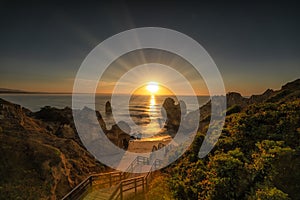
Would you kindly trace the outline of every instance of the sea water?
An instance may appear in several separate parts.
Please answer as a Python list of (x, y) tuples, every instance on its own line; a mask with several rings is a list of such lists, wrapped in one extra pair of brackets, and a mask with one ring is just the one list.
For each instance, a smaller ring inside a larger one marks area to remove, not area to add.
[[(157, 133), (161, 130), (164, 121), (161, 111), (163, 102), (169, 96), (160, 96), (162, 95), (151, 96), (141, 95), (131, 96), (128, 104), (128, 96), (124, 95), (118, 95), (116, 100), (112, 106), (113, 111), (113, 115), (105, 113), (105, 105), (107, 101), (111, 101), (111, 95), (103, 95), (97, 94), (95, 97), (95, 104), (91, 101), (87, 100), (86, 95), (82, 93), (81, 98), (77, 98), (77, 101), (81, 101), (81, 104), (91, 108), (94, 108), (99, 111), (103, 118), (108, 129), (110, 129), (112, 125), (121, 120), (129, 124), (132, 129), (130, 134), (135, 134), (140, 133), (144, 137), (148, 137)], [(72, 94), (0, 94), (0, 97), (8, 101), (22, 106), (34, 112), (38, 111), (45, 106), (49, 106), (59, 108), (72, 107)], [(187, 112), (194, 111), (204, 104), (209, 100), (209, 96), (197, 96), (197, 104), (191, 96), (178, 96), (176, 97), (172, 97), (177, 103), (179, 99), (184, 101), (187, 107)], [(83, 108), (75, 108), (79, 110)]]

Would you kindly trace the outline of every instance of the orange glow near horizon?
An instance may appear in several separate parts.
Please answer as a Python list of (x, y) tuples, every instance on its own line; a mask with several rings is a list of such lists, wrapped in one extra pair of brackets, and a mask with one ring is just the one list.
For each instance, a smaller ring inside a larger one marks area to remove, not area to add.
[[(73, 85), (73, 80), (69, 80), (64, 82), (54, 82), (50, 84), (41, 82), (30, 82), (22, 83), (18, 81), (12, 84), (7, 84), (3, 83), (0, 88), (6, 88), (10, 89), (21, 90), (29, 92), (37, 92), (60, 93), (72, 93)], [(225, 79), (226, 92), (238, 92), (245, 96), (250, 96), (254, 94), (261, 94), (265, 92), (269, 88), (276, 90), (280, 90), (280, 84), (282, 85), (284, 83), (276, 84), (270, 84), (270, 86), (262, 86), (258, 83), (251, 83), (251, 85), (246, 83), (241, 83), (237, 84), (234, 82), (227, 83)], [(112, 93), (114, 86), (114, 82), (109, 84), (101, 84), (101, 90), (98, 86), (96, 94), (105, 94), (109, 95)], [(173, 93), (165, 87), (159, 84), (159, 90), (155, 94), (156, 96), (163, 95), (169, 95)], [(143, 87), (134, 92), (134, 93), (138, 95), (151, 95), (151, 93), (145, 88), (147, 87)], [(196, 95), (205, 96), (209, 96), (208, 90), (203, 87), (195, 91)], [(125, 87), (123, 95), (128, 93)], [(191, 95), (184, 93), (184, 88), (181, 90), (183, 91), (182, 95)], [(83, 90), (82, 93), (86, 93)]]
[(134, 91), (133, 94), (134, 95), (145, 95), (153, 97), (163, 95), (175, 95), (170, 90), (157, 82), (148, 82), (147, 84), (142, 86)]

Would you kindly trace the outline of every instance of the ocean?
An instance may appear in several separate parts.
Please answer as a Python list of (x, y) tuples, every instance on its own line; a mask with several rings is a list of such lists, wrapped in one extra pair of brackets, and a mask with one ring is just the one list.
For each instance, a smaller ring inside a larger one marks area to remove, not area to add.
[[(107, 95), (96, 95), (95, 102), (95, 107), (101, 114), (108, 128), (111, 128), (112, 125), (121, 120), (126, 121), (132, 129), (130, 133), (134, 134), (141, 133), (143, 137), (149, 137), (149, 135), (155, 135), (162, 127), (162, 122), (161, 107), (167, 96), (131, 96), (129, 103), (125, 100), (129, 97), (121, 94), (118, 97), (117, 105), (112, 105), (113, 111), (113, 116), (105, 114), (105, 105), (107, 101), (111, 101), (111, 96)], [(49, 106), (59, 108), (72, 107), (72, 94), (0, 94), (0, 97), (8, 101), (22, 106), (34, 112), (38, 111), (45, 106)], [(198, 105), (194, 103), (192, 96), (177, 96), (178, 100), (173, 96), (174, 101), (183, 100), (186, 104), (188, 112), (195, 110), (206, 103), (209, 99), (209, 96), (198, 96)], [(84, 102), (88, 107), (92, 108), (92, 102)], [(82, 96), (81, 101), (86, 101), (83, 94)], [(128, 117), (132, 120), (127, 121)], [(75, 109), (81, 109), (80, 107)], [(119, 120), (115, 120), (116, 117)], [(114, 109), (116, 107), (119, 109)]]

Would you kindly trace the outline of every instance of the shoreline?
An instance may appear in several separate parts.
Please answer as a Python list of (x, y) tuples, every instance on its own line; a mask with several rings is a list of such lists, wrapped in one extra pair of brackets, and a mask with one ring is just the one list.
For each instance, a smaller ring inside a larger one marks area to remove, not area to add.
[(172, 140), (171, 136), (165, 135), (163, 136), (156, 136), (149, 138), (138, 139), (132, 140), (129, 141), (129, 145), (127, 150), (131, 152), (138, 153), (151, 153), (154, 145), (156, 148), (158, 148), (158, 145), (161, 144), (165, 145), (169, 144)]

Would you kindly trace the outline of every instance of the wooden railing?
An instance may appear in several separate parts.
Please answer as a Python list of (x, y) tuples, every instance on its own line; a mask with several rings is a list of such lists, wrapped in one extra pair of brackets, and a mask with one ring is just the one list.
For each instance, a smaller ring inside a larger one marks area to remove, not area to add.
[(145, 177), (146, 189), (148, 192), (149, 188), (149, 183), (153, 180), (154, 174), (155, 171), (161, 166), (162, 162), (161, 160), (157, 159), (156, 159), (152, 165), (150, 170)]
[(92, 176), (90, 176), (87, 178), (78, 185), (70, 192), (61, 199), (64, 200), (68, 200), (77, 199), (81, 199), (84, 195), (88, 193), (92, 186)]
[(149, 165), (150, 163), (149, 158), (140, 156), (137, 156), (131, 163), (126, 170), (126, 172), (113, 172), (97, 174), (93, 174), (88, 177), (78, 185), (64, 197), (63, 196), (62, 200), (77, 200), (81, 199), (88, 193), (92, 190), (92, 187), (96, 187), (100, 189), (103, 188), (108, 188), (114, 185), (118, 185), (110, 197), (110, 200), (117, 199), (124, 199), (124, 193), (130, 191), (134, 192), (136, 196), (138, 190), (142, 189), (142, 193), (149, 189), (149, 184), (153, 178), (153, 173), (161, 164), (161, 160), (155, 160), (152, 165), (150, 170), (146, 176), (140, 176), (132, 178), (128, 178), (129, 174), (132, 173), (137, 165)]
[(124, 197), (124, 193), (128, 191), (132, 191), (134, 190), (136, 196), (139, 188), (142, 187), (142, 192), (145, 192), (145, 181), (144, 176), (138, 176), (140, 177), (136, 177), (124, 180), (120, 182), (120, 183), (111, 195), (109, 199), (110, 200), (120, 199), (122, 200)]
[(62, 198), (62, 200), (75, 200), (83, 198), (92, 188), (92, 186), (97, 185), (97, 187), (102, 188), (108, 188), (114, 185), (127, 178), (127, 173), (119, 172), (108, 172), (110, 173), (93, 174), (88, 177), (78, 185), (75, 188)]
[(93, 174), (88, 177), (73, 189), (66, 195), (61, 199), (64, 200), (78, 200), (83, 198), (87, 193), (91, 191), (92, 187), (96, 186), (98, 188), (108, 188), (112, 186), (112, 185), (116, 185), (121, 182), (120, 181), (128, 178), (129, 174), (133, 172), (135, 167), (140, 164), (145, 164), (149, 163), (149, 159), (145, 157), (139, 156), (137, 156), (131, 163), (126, 170), (126, 172), (111, 172), (107, 173)]
[[(149, 190), (149, 184), (153, 179), (154, 171), (158, 169), (158, 168), (161, 164), (162, 161), (157, 159), (157, 160), (154, 161), (149, 171), (146, 176), (140, 176), (124, 180), (121, 181), (118, 185), (114, 191), (111, 195), (109, 199), (110, 200), (114, 200), (118, 199), (123, 200), (125, 195), (125, 192), (131, 191), (131, 195), (134, 191), (135, 196), (137, 194), (139, 189), (141, 188), (143, 193), (144, 193)], [(149, 164), (149, 159), (141, 159), (137, 158), (137, 162), (140, 163), (145, 163), (145, 162)]]

